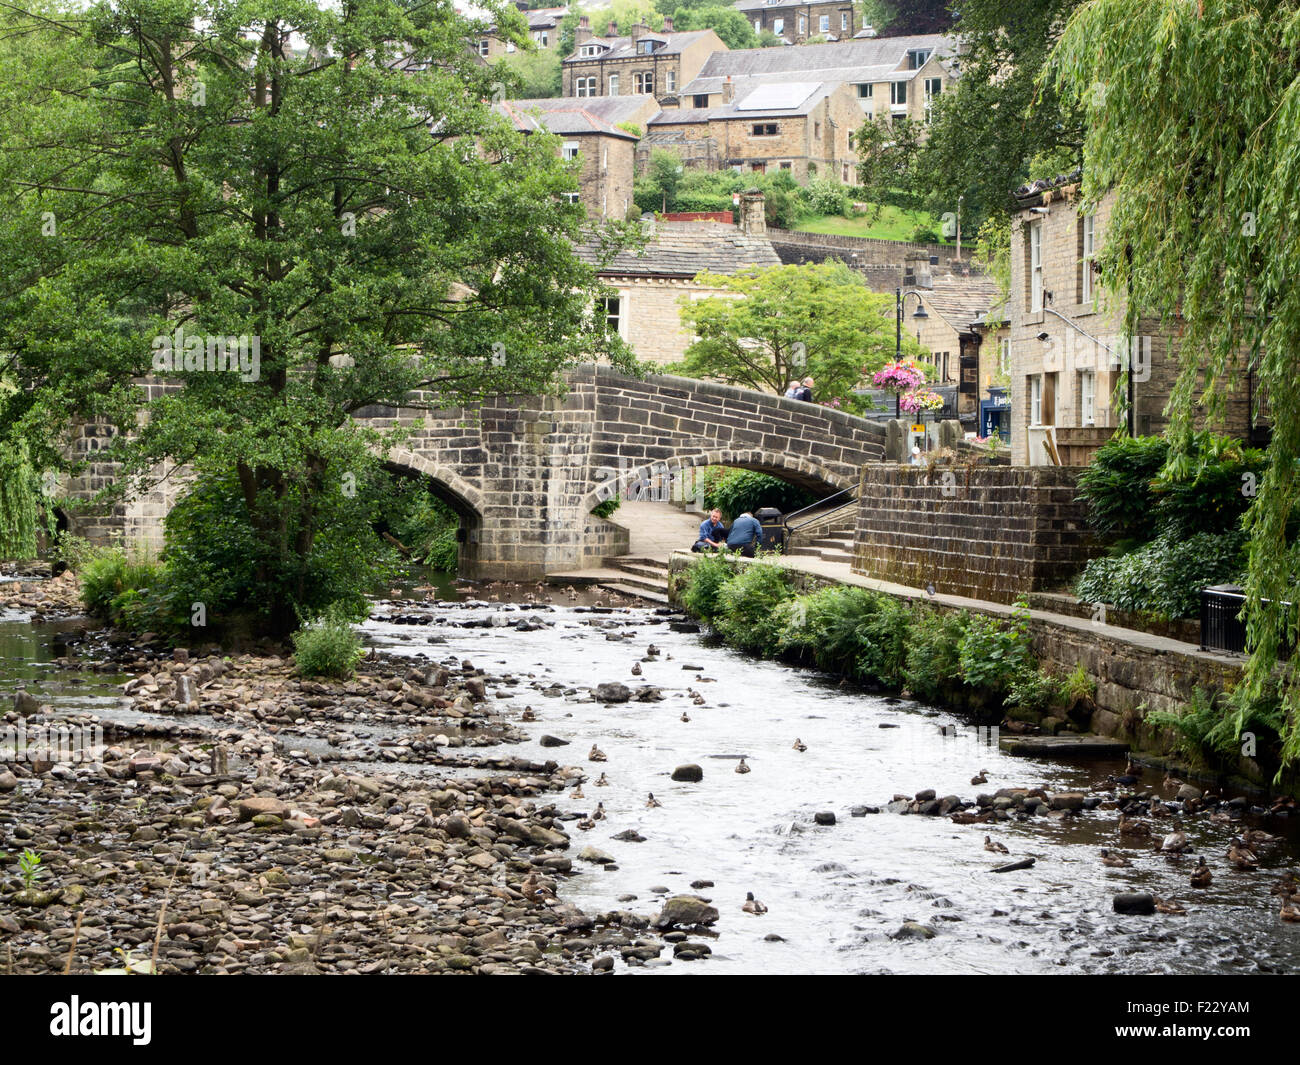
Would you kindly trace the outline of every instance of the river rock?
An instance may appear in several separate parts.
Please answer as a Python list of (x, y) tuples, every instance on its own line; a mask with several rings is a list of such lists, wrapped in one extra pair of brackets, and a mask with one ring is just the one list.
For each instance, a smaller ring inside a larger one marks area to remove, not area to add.
[(251, 822), (257, 815), (268, 814), (286, 820), (290, 814), (290, 807), (281, 800), (270, 797), (254, 797), (237, 801), (235, 808), (240, 822)]
[(549, 748), (558, 747), (569, 745), (571, 741), (565, 740), (549, 734), (545, 734), (539, 739), (540, 746)]
[(619, 682), (605, 682), (597, 685), (593, 692), (596, 699), (603, 703), (624, 703), (630, 700), (632, 696), (631, 688)]
[(936, 791), (933, 789), (925, 789), (915, 794), (914, 799), (918, 802), (927, 802), (936, 798)]
[(937, 933), (934, 928), (915, 921), (905, 921), (898, 930), (891, 934), (891, 938), (897, 940), (925, 940), (934, 938)]
[(834, 812), (830, 811), (820, 811), (814, 814), (814, 820), (816, 824), (828, 826), (836, 824), (836, 816)]
[(1178, 789), (1176, 797), (1179, 800), (1184, 802), (1191, 801), (1198, 801), (1202, 796), (1201, 790), (1189, 784), (1183, 784)]
[(592, 846), (588, 845), (581, 850), (578, 855), (579, 860), (590, 862), (596, 864), (607, 865), (612, 863), (616, 860), (612, 856)]
[(1082, 809), (1086, 798), (1084, 794), (1075, 792), (1053, 793), (1049, 800), (1049, 807), (1054, 810), (1063, 810), (1078, 811)]
[(674, 769), (671, 775), (671, 780), (679, 782), (700, 782), (703, 778), (703, 768), (697, 764), (685, 764), (679, 766)]
[(9, 771), (0, 772), (0, 791), (10, 791), (15, 789), (18, 784), (18, 779), (15, 774)]
[(175, 699), (178, 703), (188, 706), (198, 703), (198, 697), (193, 678), (183, 673), (177, 679)]
[(1149, 915), (1155, 913), (1155, 901), (1153, 895), (1149, 893), (1136, 892), (1132, 893), (1122, 893), (1115, 896), (1113, 900), (1113, 906), (1114, 912), (1124, 914)]
[(14, 710), (19, 714), (24, 716), (37, 713), (39, 709), (39, 703), (37, 699), (24, 689), (19, 689), (14, 696)]
[(691, 927), (712, 925), (719, 920), (720, 914), (717, 908), (700, 899), (690, 896), (676, 896), (666, 900), (660, 913), (653, 922), (655, 927), (662, 930), (673, 927)]

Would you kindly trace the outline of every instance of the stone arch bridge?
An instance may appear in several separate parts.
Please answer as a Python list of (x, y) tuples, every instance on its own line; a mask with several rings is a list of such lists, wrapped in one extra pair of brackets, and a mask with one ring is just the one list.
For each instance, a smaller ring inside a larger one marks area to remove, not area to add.
[[(862, 464), (883, 459), (884, 426), (828, 408), (727, 385), (664, 375), (634, 378), (602, 365), (584, 365), (566, 372), (567, 390), (563, 396), (495, 396), (477, 410), (453, 409), (431, 412), (388, 407), (367, 407), (356, 416), (380, 428), (423, 422), (386, 455), (388, 467), (427, 478), (433, 491), (451, 505), (462, 521), (460, 572), (464, 576), (499, 579), (532, 579), (553, 572), (598, 565), (602, 558), (626, 550), (626, 529), (591, 514), (592, 508), (639, 479), (699, 466), (726, 465), (768, 473), (823, 495), (858, 485)], [(170, 480), (152, 492), (99, 516), (73, 519), (74, 531), (98, 541), (116, 535), (150, 549), (162, 543), (162, 520), (179, 490)], [(110, 465), (93, 463), (67, 487), (69, 496), (87, 498), (113, 474)], [(106, 439), (98, 427), (88, 426), (76, 447), (90, 456)]]

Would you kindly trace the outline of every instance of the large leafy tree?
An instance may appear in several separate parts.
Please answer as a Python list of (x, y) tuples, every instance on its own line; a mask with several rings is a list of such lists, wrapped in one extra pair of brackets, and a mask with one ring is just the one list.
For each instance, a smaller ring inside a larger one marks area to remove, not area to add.
[(1039, 79), (1052, 47), (1079, 0), (969, 0), (961, 4), (952, 32), (960, 37), (965, 49), (958, 62), (961, 75), (955, 85), (935, 102), (930, 126), (894, 130), (890, 135), (866, 125), (856, 139), (867, 199), (927, 209), (938, 215), (961, 210), (969, 233), (988, 217), (1005, 220), (1015, 206), (1010, 192), (1029, 178), (1069, 171), (1078, 165), (1083, 141), (1082, 110), (1072, 102), (1062, 102), (1054, 86)]
[[(1268, 396), (1273, 436), (1263, 481), (1242, 486), (1256, 495), (1244, 521), (1250, 537), (1246, 616), (1253, 651), (1247, 676), (1249, 694), (1259, 698), (1275, 670), (1281, 641), (1294, 642), (1300, 629), (1300, 542), (1287, 534), (1300, 494), (1300, 392), (1295, 383), (1300, 373), (1300, 247), (1296, 232), (1300, 201), (1300, 4), (1295, 0), (1092, 0), (1073, 15), (1055, 51), (1052, 84), (1088, 113), (1083, 193), (1089, 201), (1114, 193), (1103, 256), (1103, 283), (1126, 300), (1128, 331), (1136, 334), (1138, 314), (1163, 316), (1183, 367), (1169, 406), (1173, 471), (1187, 466), (1196, 418), (1221, 413), (1226, 396), (1244, 390), (1248, 363), (1253, 363), (1259, 390)], [(1285, 759), (1292, 764), (1299, 757), (1300, 655), (1292, 655), (1287, 669)]]
[(677, 7), (674, 17), (674, 28), (678, 31), (692, 31), (713, 29), (730, 50), (759, 48), (758, 37), (749, 20), (742, 12), (732, 7), (715, 3), (707, 6)]
[[(464, 44), (473, 28), (445, 1), (347, 0), (329, 7), (306, 0), (107, 0), (77, 15), (7, 8), (0, 29), (12, 44), (0, 53), (0, 347), (17, 390), (0, 397), (0, 434), (29, 438), (40, 469), (55, 466), (72, 426), (94, 416), (135, 432), (116, 441), (125, 487), (149, 480), (161, 463), (187, 464), (209, 483), (234, 481), (260, 551), (258, 577), (270, 591), (262, 608), (272, 630), (285, 631), (309, 593), (312, 556), (383, 435), (360, 428), (349, 416), (372, 404), (467, 405), (486, 392), (534, 392), (555, 387), (557, 369), (610, 343), (589, 319), (596, 275), (572, 254), (584, 214), (562, 196), (576, 181), (549, 136), (521, 136), (491, 110), (496, 73), (475, 63)], [(149, 397), (134, 381), (158, 368), (159, 338), (255, 337), (261, 360), (228, 373), (185, 363), (164, 376), (181, 387)]]
[[(816, 265), (780, 265), (735, 275), (700, 274), (697, 283), (723, 290), (721, 295), (681, 302), (682, 323), (700, 337), (672, 369), (687, 376), (711, 378), (771, 392), (782, 393), (792, 379), (814, 376), (817, 400), (855, 407), (860, 401), (850, 393), (867, 376), (893, 358), (895, 347), (895, 299), (872, 291), (855, 271), (835, 262)], [(903, 353), (908, 356), (923, 354), (917, 343), (903, 335)]]

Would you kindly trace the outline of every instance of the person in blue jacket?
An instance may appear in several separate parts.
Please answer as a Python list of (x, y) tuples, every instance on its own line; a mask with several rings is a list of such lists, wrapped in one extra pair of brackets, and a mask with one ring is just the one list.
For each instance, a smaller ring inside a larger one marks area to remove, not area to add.
[(733, 523), (727, 535), (726, 544), (727, 548), (733, 550), (740, 550), (743, 557), (752, 558), (755, 554), (755, 549), (760, 539), (762, 526), (748, 511), (740, 515)]
[(700, 526), (697, 542), (692, 547), (692, 551), (699, 552), (724, 547), (726, 542), (726, 530), (721, 520), (721, 510), (714, 508)]

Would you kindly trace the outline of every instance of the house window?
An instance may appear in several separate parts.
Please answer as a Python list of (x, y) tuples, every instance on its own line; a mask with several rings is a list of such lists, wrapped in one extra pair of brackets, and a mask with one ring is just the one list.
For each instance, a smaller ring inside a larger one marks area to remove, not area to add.
[(999, 356), (999, 371), (1003, 374), (1009, 374), (1010, 370), (1010, 338), (1002, 338), (998, 340)]
[(906, 105), (907, 101), (907, 82), (891, 82), (891, 105), (900, 106)]
[(575, 95), (578, 97), (593, 97), (597, 95), (596, 77), (592, 77), (584, 77), (575, 79)]
[(653, 73), (634, 73), (634, 92), (637, 94), (654, 94), (654, 77)]
[(799, 30), (799, 35), (802, 36), (806, 35), (806, 31), (807, 25), (806, 20), (806, 16), (800, 15), (798, 20)]
[(485, 57), (489, 55), (490, 47), (490, 40), (487, 38), (483, 38), (478, 43), (478, 51), (480, 56)]
[(1096, 375), (1094, 371), (1081, 371), (1079, 385), (1080, 403), (1080, 423), (1084, 426), (1090, 426), (1095, 424), (1096, 404)]
[(784, 29), (784, 18), (775, 18), (773, 24), (773, 33), (778, 36), (783, 35)]
[(1093, 287), (1093, 264), (1095, 257), (1095, 215), (1087, 214), (1080, 218), (1081, 234), (1081, 262), (1082, 266), (1079, 303), (1092, 303), (1094, 298)]
[(949, 381), (950, 365), (950, 353), (946, 351), (941, 354), (941, 373), (940, 380), (945, 383)]
[(585, 45), (580, 51), (581, 58), (582, 57), (590, 58), (599, 55), (601, 49), (599, 45)]
[(934, 98), (940, 96), (942, 89), (942, 83), (940, 78), (927, 78), (924, 82), (925, 119), (928, 123), (931, 119)]
[(638, 42), (638, 50), (639, 54), (649, 55), (653, 53), (655, 41), (650, 40), (646, 40)]
[(1029, 309), (1031, 313), (1042, 312), (1043, 306), (1042, 223), (1035, 223), (1030, 226), (1029, 235)]
[(869, 83), (860, 83), (856, 85), (857, 94), (860, 99), (869, 99), (873, 98), (873, 84)]
[(1043, 380), (1042, 375), (1031, 375), (1029, 379), (1029, 411), (1030, 415), (1029, 424), (1035, 426), (1042, 424), (1042, 390)]
[(608, 95), (613, 96), (619, 95), (619, 75), (613, 74), (608, 77)]
[(599, 303), (604, 319), (605, 330), (609, 333), (623, 335), (623, 329), (622, 300), (621, 296), (600, 298)]
[(778, 125), (775, 123), (755, 123), (752, 127), (752, 136), (758, 137), (765, 136), (775, 136), (778, 132)]
[(693, 96), (694, 107), (698, 109), (706, 109), (708, 106), (708, 94), (697, 94)]
[(544, 48), (548, 46), (548, 33), (545, 31), (539, 31), (534, 34), (534, 39), (537, 44)]
[(846, 11), (841, 14), (841, 31), (845, 32), (849, 30), (849, 15)]
[(792, 161), (787, 160), (779, 162), (779, 166), (781, 170), (792, 170)]
[(813, 132), (813, 136), (814, 140), (820, 140), (821, 136), (821, 131), (820, 122), (814, 121)]
[(907, 69), (914, 70), (919, 69), (930, 57), (932, 50), (926, 49), (914, 49), (907, 52)]
[(761, 22), (761, 18), (759, 19), (755, 19), (753, 23), (755, 33), (757, 34), (761, 33), (762, 29)]
[(567, 192), (563, 194), (565, 202), (569, 204), (578, 204), (580, 201), (580, 192)]
[(572, 160), (578, 157), (580, 149), (580, 143), (577, 141), (565, 141), (563, 145), (562, 152), (563, 159), (568, 160)]
[(751, 171), (758, 173), (766, 173), (766, 164), (762, 162), (755, 162), (751, 164)]
[(829, 33), (830, 29), (830, 15), (821, 15), (819, 18), (819, 32), (823, 34)]
[(668, 70), (665, 76), (665, 91), (670, 94), (675, 93), (676, 87), (676, 72), (672, 70)]

